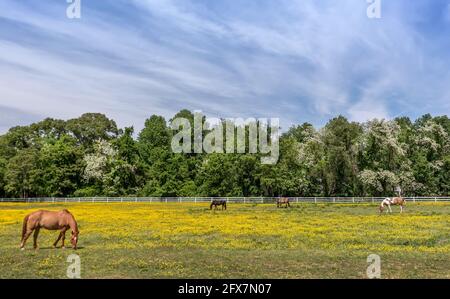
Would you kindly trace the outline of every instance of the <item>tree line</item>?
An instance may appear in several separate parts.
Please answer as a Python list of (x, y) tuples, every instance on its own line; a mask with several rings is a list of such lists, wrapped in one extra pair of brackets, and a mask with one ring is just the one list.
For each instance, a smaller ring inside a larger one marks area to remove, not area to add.
[[(371, 120), (364, 123), (351, 122), (341, 115), (333, 119), (320, 129), (308, 123), (294, 126), (279, 137), (279, 162), (274, 165), (262, 165), (258, 154), (178, 154), (171, 151), (171, 140), (176, 132), (170, 126), (171, 121), (155, 114), (146, 120), (144, 129), (136, 135), (132, 127), (120, 129), (115, 122), (102, 114), (88, 113), (78, 118), (65, 121), (49, 118), (31, 125), (14, 127), (0, 137), (0, 197), (160, 196), (385, 196), (393, 194), (395, 186), (401, 186), (405, 195), (414, 196), (448, 195), (450, 188), (450, 119), (446, 116), (433, 117), (427, 114), (414, 121), (406, 117), (397, 118), (393, 120)], [(189, 110), (183, 110), (173, 116), (186, 118), (193, 122), (194, 115)]]

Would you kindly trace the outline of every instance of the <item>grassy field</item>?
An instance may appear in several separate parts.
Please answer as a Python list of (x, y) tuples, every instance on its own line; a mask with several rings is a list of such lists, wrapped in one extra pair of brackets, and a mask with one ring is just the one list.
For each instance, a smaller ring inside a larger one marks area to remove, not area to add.
[(0, 204), (0, 278), (66, 278), (67, 257), (75, 251), (71, 249), (52, 249), (51, 245), (59, 233), (41, 230), (39, 241), (40, 250), (32, 250), (32, 237), (28, 241), (26, 251), (19, 251), (20, 236), (23, 217), (29, 212), (39, 209), (57, 210), (66, 207), (75, 215), (80, 227), (80, 249), (76, 252), (81, 258), (82, 278), (366, 278), (367, 255), (378, 254), (381, 258), (382, 278), (450, 278), (450, 204), (440, 203), (408, 203), (406, 214), (398, 215), (398, 208), (394, 208), (396, 214), (378, 216), (376, 205), (301, 204), (289, 209), (277, 209), (272, 205), (252, 205), (230, 204), (228, 211), (210, 211), (206, 204), (148, 204), (97, 204), (86, 203), (62, 205), (52, 204)]

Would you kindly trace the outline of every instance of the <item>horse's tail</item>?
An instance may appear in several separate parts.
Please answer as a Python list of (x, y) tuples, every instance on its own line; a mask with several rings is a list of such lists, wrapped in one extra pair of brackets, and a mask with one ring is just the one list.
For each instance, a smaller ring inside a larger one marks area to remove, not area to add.
[(29, 216), (28, 214), (27, 217), (26, 215), (23, 222), (22, 231), (22, 241), (25, 236), (27, 229), (27, 227)]

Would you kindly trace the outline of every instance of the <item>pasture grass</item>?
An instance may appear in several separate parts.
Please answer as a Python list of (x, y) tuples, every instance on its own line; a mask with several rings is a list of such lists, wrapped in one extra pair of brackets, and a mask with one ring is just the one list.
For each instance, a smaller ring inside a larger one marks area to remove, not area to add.
[[(408, 203), (406, 212), (400, 216), (398, 207), (394, 207), (394, 214), (378, 216), (376, 204), (294, 204), (291, 209), (278, 209), (273, 205), (230, 204), (227, 211), (210, 211), (207, 204), (196, 203), (126, 203), (106, 204), (96, 203), (48, 204), (2, 203), (0, 207), (0, 278), (65, 278), (68, 264), (65, 259), (75, 251), (71, 249), (52, 249), (51, 245), (59, 233), (42, 230), (39, 239), (40, 250), (32, 250), (32, 236), (28, 241), (26, 251), (19, 251), (19, 245), (23, 216), (38, 209), (58, 210), (66, 207), (75, 215), (80, 227), (80, 249), (76, 252), (81, 258), (82, 278), (366, 278), (367, 258), (369, 254), (378, 254), (381, 258), (382, 278), (450, 278), (450, 203)], [(69, 246), (69, 232), (66, 241)]]

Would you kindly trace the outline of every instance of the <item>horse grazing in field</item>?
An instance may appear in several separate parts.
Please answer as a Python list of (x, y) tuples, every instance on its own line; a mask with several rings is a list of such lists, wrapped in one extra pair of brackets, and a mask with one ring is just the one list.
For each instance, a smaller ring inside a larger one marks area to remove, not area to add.
[(284, 204), (285, 208), (291, 207), (290, 206), (290, 202), (289, 198), (278, 198), (277, 201), (277, 208), (279, 208), (283, 206)]
[(72, 233), (71, 239), (71, 243), (74, 249), (77, 250), (77, 245), (79, 232), (76, 220), (72, 214), (67, 210), (65, 209), (61, 211), (51, 211), (39, 210), (28, 215), (24, 218), (22, 232), (22, 236), (20, 248), (24, 251), (25, 243), (34, 230), (34, 249), (38, 249), (37, 240), (40, 229), (43, 228), (49, 230), (60, 230), (59, 236), (53, 245), (55, 249), (60, 239), (62, 239), (62, 248), (64, 248), (65, 234), (67, 230), (71, 229)]
[(214, 200), (211, 202), (210, 209), (211, 211), (214, 205), (215, 210), (216, 210), (218, 206), (222, 206), (222, 210), (227, 209), (227, 201), (225, 200)]
[(387, 198), (383, 200), (380, 206), (380, 214), (383, 213), (383, 212), (386, 206), (388, 208), (388, 212), (392, 213), (391, 205), (399, 205), (400, 207), (400, 213), (402, 213), (404, 209), (405, 203), (406, 205), (406, 200), (402, 197), (396, 197), (392, 198)]

